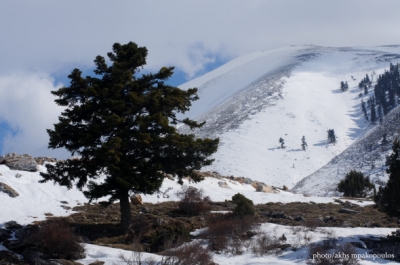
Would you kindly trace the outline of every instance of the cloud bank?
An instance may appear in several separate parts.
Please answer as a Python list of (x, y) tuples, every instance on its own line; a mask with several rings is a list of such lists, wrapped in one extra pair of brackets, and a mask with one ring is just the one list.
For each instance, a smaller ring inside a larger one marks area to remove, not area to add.
[[(174, 66), (189, 79), (207, 71), (210, 64), (220, 63), (251, 52), (293, 45), (311, 44), (325, 46), (369, 46), (393, 44), (400, 44), (400, 34), (398, 33), (400, 2), (396, 0), (340, 0), (332, 1), (310, 0), (305, 1), (293, 0), (217, 0), (188, 1), (184, 0), (154, 1), (123, 0), (117, 1), (99, 0), (69, 1), (39, 0), (35, 1), (0, 1), (0, 33), (2, 41), (0, 45), (0, 136), (7, 134), (2, 152), (29, 152), (47, 144), (46, 128), (51, 128), (61, 110), (55, 104), (50, 91), (56, 88), (53, 78), (68, 75), (73, 68), (90, 69), (94, 67), (93, 60), (98, 55), (105, 56), (115, 42), (125, 43), (132, 41), (149, 49), (148, 63), (145, 70), (154, 71), (164, 66)], [(1, 121), (6, 121), (16, 134), (1, 126)]]

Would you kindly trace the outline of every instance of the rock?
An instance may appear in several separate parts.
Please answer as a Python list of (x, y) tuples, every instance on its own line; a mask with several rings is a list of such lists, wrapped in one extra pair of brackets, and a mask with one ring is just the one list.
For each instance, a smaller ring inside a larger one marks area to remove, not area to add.
[(35, 160), (37, 164), (42, 165), (46, 162), (51, 163), (58, 162), (58, 159), (49, 157), (35, 157), (34, 160)]
[(0, 164), (4, 164), (5, 162), (5, 157), (4, 156), (0, 156)]
[(273, 193), (276, 193), (276, 190), (271, 186), (263, 184), (265, 183), (254, 182), (253, 184), (252, 182), (252, 185), (256, 190), (258, 192)]
[(173, 176), (170, 174), (164, 174), (164, 177), (169, 179), (170, 180), (175, 180)]
[(269, 215), (270, 217), (275, 218), (286, 218), (286, 216), (284, 212), (271, 212)]
[(354, 214), (359, 212), (357, 211), (346, 208), (342, 208), (337, 212), (341, 213)]
[(296, 216), (294, 219), (294, 221), (298, 221), (305, 222), (305, 220), (302, 216), (298, 215), (300, 216)]
[(289, 188), (285, 185), (284, 184), (282, 190), (287, 191), (288, 189)]
[(31, 156), (26, 154), (20, 155), (13, 153), (9, 153), (3, 158), (5, 158), (5, 162), (4, 162), (10, 169), (15, 170), (20, 170), (25, 171), (36, 172), (37, 170), (37, 165), (38, 165), (35, 160)]
[(131, 204), (134, 205), (143, 205), (142, 197), (138, 194), (134, 194), (136, 195), (132, 195), (130, 198)]
[(22, 176), (22, 174), (18, 173), (14, 176), (17, 178), (23, 177)]
[(244, 178), (243, 181), (244, 184), (250, 184), (250, 185), (254, 183), (254, 181), (249, 178)]
[(219, 187), (229, 189), (231, 189), (231, 187), (224, 181), (219, 181), (218, 183)]
[(0, 192), (3, 192), (10, 196), (10, 197), (14, 198), (20, 195), (19, 194), (19, 193), (13, 189), (13, 188), (8, 185), (4, 183), (0, 182)]
[(328, 223), (335, 222), (337, 220), (336, 216), (325, 216), (323, 220), (324, 222)]
[(8, 221), (10, 222), (6, 222), (4, 225), (5, 228), (13, 231), (17, 229), (23, 228), (21, 227), (23, 226), (19, 224), (15, 221)]

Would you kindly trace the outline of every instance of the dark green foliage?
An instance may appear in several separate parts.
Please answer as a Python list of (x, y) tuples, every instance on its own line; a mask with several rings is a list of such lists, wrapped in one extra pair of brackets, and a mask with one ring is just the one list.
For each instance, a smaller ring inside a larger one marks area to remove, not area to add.
[(369, 120), (365, 104), (366, 103), (362, 100), (361, 102), (362, 110), (364, 116), (367, 121), (369, 121)]
[(377, 120), (377, 116), (375, 106), (375, 101), (372, 97), (370, 101), (371, 102), (370, 107), (371, 108), (370, 111), (371, 115), (370, 120), (372, 124), (375, 124)]
[(387, 115), (388, 112), (397, 105), (396, 98), (400, 97), (400, 83), (399, 64), (394, 65), (390, 64), (389, 71), (386, 70), (383, 74), (378, 77), (377, 83), (374, 88), (374, 91), (377, 105), (381, 106), (383, 115)]
[[(193, 134), (188, 135), (180, 134), (173, 125), (181, 122), (193, 129), (203, 125), (189, 119), (179, 120), (175, 114), (188, 112), (192, 101), (198, 99), (196, 88), (185, 90), (170, 86), (163, 82), (173, 74), (173, 67), (162, 67), (158, 73), (143, 74), (140, 78), (138, 72), (146, 64), (147, 48), (139, 47), (133, 42), (123, 45), (116, 42), (113, 46), (113, 51), (107, 54), (112, 65), (108, 66), (104, 57), (98, 55), (94, 61), (96, 66), (95, 77), (87, 76), (82, 78), (80, 70), (74, 69), (69, 76), (70, 86), (52, 92), (57, 98), (54, 102), (66, 108), (59, 118), (59, 122), (54, 125), (54, 130), (47, 130), (50, 137), (49, 148), (65, 148), (73, 154), (78, 155), (79, 159), (72, 159), (52, 165), (47, 165), (47, 173), (41, 173), (44, 182), (51, 180), (69, 188), (74, 184), (80, 189), (87, 185), (88, 190), (83, 193), (92, 201), (109, 195), (109, 204), (119, 199), (121, 211), (121, 225), (124, 230), (128, 229), (131, 220), (129, 198), (129, 192), (151, 194), (160, 189), (165, 173), (177, 175), (179, 182), (185, 176), (189, 176), (196, 182), (203, 179), (196, 171), (203, 166), (210, 165), (214, 160), (207, 158), (217, 150), (219, 139), (196, 139)], [(105, 176), (101, 181), (93, 182), (99, 179), (100, 173)]]
[(239, 193), (238, 193), (232, 197), (232, 202), (237, 205), (233, 211), (234, 216), (235, 215), (242, 216), (250, 215), (254, 215), (255, 213), (253, 201), (247, 198), (243, 195)]
[(303, 136), (301, 140), (303, 142), (301, 144), (302, 150), (305, 150), (307, 146), (306, 139), (305, 141), (305, 136)]
[(388, 166), (387, 172), (389, 175), (389, 179), (385, 187), (380, 187), (378, 192), (374, 199), (379, 208), (385, 212), (393, 216), (400, 216), (400, 155), (400, 144), (399, 139), (396, 139), (393, 144), (392, 150), (392, 154), (387, 158), (387, 162)]
[(363, 173), (353, 170), (352, 169), (338, 185), (338, 191), (343, 192), (344, 196), (355, 197), (366, 197), (369, 192), (374, 189), (374, 185), (370, 182), (369, 177), (364, 177)]
[(281, 148), (285, 148), (284, 143), (285, 145), (284, 140), (285, 139), (281, 138), (279, 140), (280, 145), (281, 143)]
[(341, 81), (341, 89), (343, 92), (347, 91), (349, 87), (348, 86), (347, 80), (346, 82)]
[(336, 142), (336, 137), (335, 133), (333, 129), (330, 129), (327, 131), (328, 135), (328, 142), (331, 143), (335, 144)]

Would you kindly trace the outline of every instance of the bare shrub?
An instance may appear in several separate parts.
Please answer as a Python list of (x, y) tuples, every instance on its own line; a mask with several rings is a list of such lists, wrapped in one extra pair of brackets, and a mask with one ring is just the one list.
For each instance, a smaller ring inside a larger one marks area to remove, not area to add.
[(312, 239), (312, 234), (307, 231), (306, 231), (302, 233), (297, 233), (295, 238), (293, 242), (292, 243), (292, 247), (296, 249), (303, 247), (309, 244)]
[(275, 254), (277, 250), (280, 246), (279, 242), (277, 238), (267, 233), (263, 232), (261, 232), (253, 242), (253, 244), (251, 248), (252, 253), (256, 255), (263, 256), (261, 255)]
[(227, 250), (230, 240), (234, 239), (238, 240), (248, 238), (249, 234), (245, 232), (250, 231), (253, 227), (255, 223), (255, 218), (252, 216), (236, 216), (232, 214), (213, 214), (208, 217), (207, 222), (208, 229), (203, 234), (210, 240), (210, 244), (212, 249), (218, 251)]
[(340, 245), (337, 244), (337, 240), (333, 238), (328, 239), (323, 241), (319, 243), (310, 244), (308, 249), (309, 257), (307, 264), (334, 265), (355, 265), (359, 264), (358, 259), (353, 255), (357, 253), (354, 247), (347, 243)]
[(210, 251), (202, 246), (200, 242), (193, 242), (181, 246), (181, 247), (172, 250), (168, 250), (162, 260), (160, 264), (161, 265), (218, 265), (212, 261), (212, 257)]
[(27, 242), (35, 247), (37, 251), (44, 254), (46, 258), (51, 259), (60, 259), (75, 260), (84, 257), (84, 248), (80, 244), (80, 238), (74, 234), (72, 230), (68, 225), (64, 223), (59, 221), (54, 222), (46, 223), (37, 230), (31, 233), (26, 240)]
[(210, 201), (209, 197), (204, 197), (203, 194), (203, 190), (200, 189), (200, 190), (194, 187), (190, 187), (183, 186), (181, 191), (177, 191), (177, 196), (181, 199), (179, 202), (178, 206), (180, 211), (184, 213), (192, 216), (201, 214), (202, 212), (209, 211), (210, 209), (209, 203)]
[(290, 229), (293, 234), (294, 235), (295, 235), (301, 232), (303, 229), (301, 226), (291, 226)]
[(123, 261), (125, 265), (142, 265), (142, 258), (143, 254), (142, 252), (138, 252), (132, 251), (130, 256), (126, 256), (121, 253), (119, 255), (119, 259)]
[(304, 229), (308, 231), (314, 231), (321, 225), (321, 221), (319, 219), (315, 218), (310, 218), (312, 219), (307, 219), (304, 224)]

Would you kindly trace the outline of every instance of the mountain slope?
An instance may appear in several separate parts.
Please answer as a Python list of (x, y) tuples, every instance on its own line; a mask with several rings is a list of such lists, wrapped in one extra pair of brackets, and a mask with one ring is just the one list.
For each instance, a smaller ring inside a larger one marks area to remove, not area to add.
[[(237, 59), (206, 75), (181, 86), (181, 88), (198, 86), (200, 99), (193, 104), (188, 116), (207, 123), (203, 128), (195, 132), (200, 137), (220, 137), (221, 143), (219, 150), (214, 156), (215, 160), (214, 164), (204, 170), (216, 171), (224, 175), (244, 176), (272, 185), (294, 187), (297, 182), (315, 172), (341, 153), (367, 132), (370, 127), (362, 116), (360, 105), (361, 99), (358, 83), (367, 74), (376, 80), (378, 75), (389, 67), (389, 62), (396, 63), (400, 60), (400, 46), (345, 48), (328, 48), (312, 46), (299, 46), (265, 52), (259, 52)], [(327, 129), (334, 129), (337, 137), (337, 145), (327, 144)], [(345, 92), (340, 91), (340, 81), (347, 81), (350, 89)], [(301, 148), (301, 139), (304, 135), (309, 146), (305, 152)], [(285, 140), (286, 148), (282, 149), (278, 141), (281, 136)], [(191, 132), (186, 128), (180, 128), (184, 132)], [(343, 178), (346, 172), (341, 172)]]

